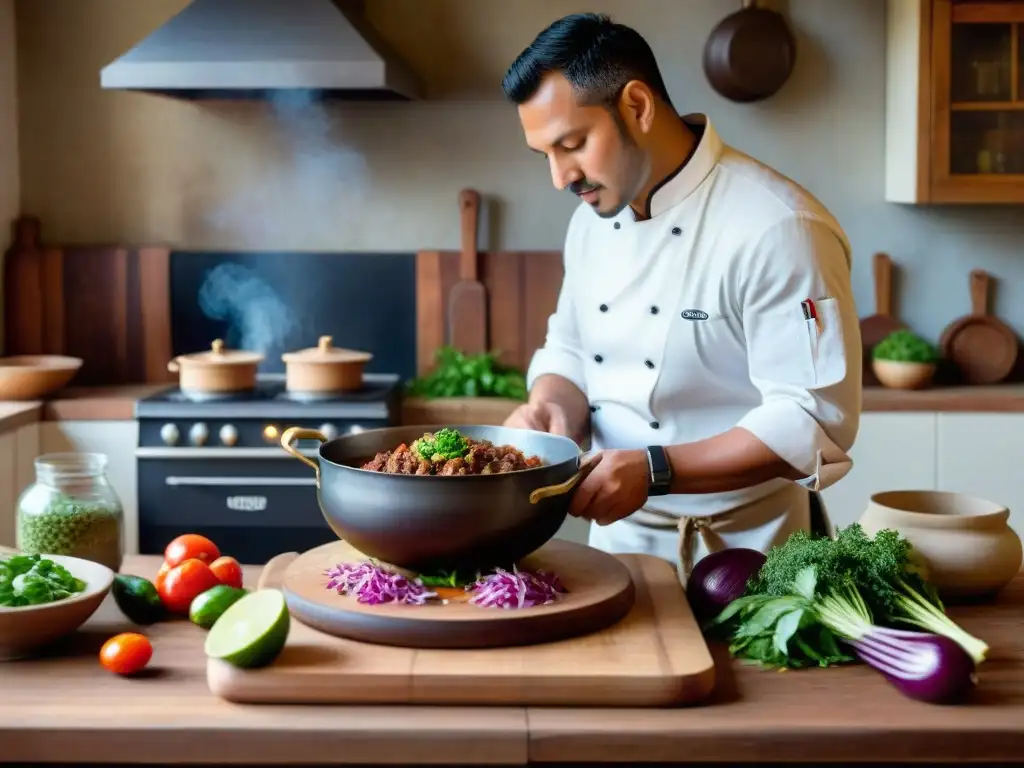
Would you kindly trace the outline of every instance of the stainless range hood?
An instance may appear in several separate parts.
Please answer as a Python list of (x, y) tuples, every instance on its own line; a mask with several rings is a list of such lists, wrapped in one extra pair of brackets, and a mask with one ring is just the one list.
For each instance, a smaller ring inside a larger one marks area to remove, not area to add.
[(349, 0), (196, 0), (100, 72), (103, 89), (144, 91), (190, 99), (268, 99), (280, 92), (309, 91), (320, 97), (354, 100), (409, 100), (421, 98), (421, 85), (406, 65), (392, 52), (362, 17), (362, 3)]

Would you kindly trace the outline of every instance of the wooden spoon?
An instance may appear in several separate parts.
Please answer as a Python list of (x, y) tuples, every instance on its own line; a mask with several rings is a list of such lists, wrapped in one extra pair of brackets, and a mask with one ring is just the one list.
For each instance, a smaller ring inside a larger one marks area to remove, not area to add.
[(970, 274), (971, 314), (960, 318), (949, 325), (942, 334), (940, 344), (943, 357), (954, 363), (961, 372), (964, 383), (972, 385), (988, 385), (1000, 382), (1010, 374), (1015, 366), (1019, 348), (1019, 341), (1014, 331), (999, 319), (989, 314), (988, 300), (990, 277), (985, 271), (975, 269)]
[(487, 300), (485, 287), (478, 279), (477, 233), (480, 201), (479, 195), (475, 190), (467, 189), (460, 193), (461, 230), (460, 279), (452, 288), (449, 299), (449, 338), (451, 346), (468, 355), (478, 355), (487, 351)]
[(860, 326), (862, 339), (863, 357), (863, 385), (870, 385), (879, 383), (872, 370), (871, 361), (874, 347), (892, 333), (905, 328), (905, 324), (892, 315), (892, 279), (893, 267), (890, 257), (884, 253), (875, 253), (873, 261), (876, 313), (861, 320)]

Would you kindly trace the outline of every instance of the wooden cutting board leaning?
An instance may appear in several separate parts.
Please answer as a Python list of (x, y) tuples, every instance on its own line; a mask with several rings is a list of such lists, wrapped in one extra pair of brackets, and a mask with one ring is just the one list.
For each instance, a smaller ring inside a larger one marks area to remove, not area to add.
[(879, 382), (872, 369), (871, 361), (874, 347), (892, 333), (905, 328), (905, 324), (893, 315), (893, 289), (892, 285), (893, 267), (890, 257), (883, 253), (875, 253), (873, 260), (873, 274), (876, 310), (875, 314), (862, 319), (860, 324), (863, 352), (863, 385), (878, 385)]
[(1001, 382), (1012, 372), (1016, 363), (1019, 347), (1019, 342), (1015, 332), (998, 318), (990, 314), (989, 299), (990, 276), (984, 270), (973, 270), (970, 275), (971, 314), (957, 319), (943, 331), (940, 342), (942, 356), (953, 363), (960, 372), (963, 382), (970, 385), (989, 385)]
[[(547, 551), (567, 587), (594, 594), (612, 595), (620, 590), (625, 575), (633, 587), (634, 601), (624, 617), (602, 630), (543, 644), (469, 649), (422, 648), (375, 644), (337, 637), (307, 625), (295, 612), (287, 644), (273, 665), (257, 670), (241, 670), (215, 659), (208, 660), (208, 685), (213, 693), (230, 701), (253, 703), (516, 705), (647, 707), (701, 703), (712, 691), (715, 679), (714, 662), (671, 565), (651, 556), (595, 554), (617, 561), (607, 567), (608, 578), (593, 570), (595, 561), (584, 546), (555, 539), (537, 554)], [(439, 624), (435, 614), (448, 608), (462, 609), (452, 622), (529, 622), (557, 604), (530, 609), (506, 610), (467, 606), (366, 606), (357, 610), (365, 618), (374, 608), (407, 613), (406, 633), (418, 633), (417, 622)], [(294, 552), (272, 559), (264, 569), (258, 588), (282, 588), (287, 596), (296, 579), (322, 579), (323, 604), (327, 604), (326, 578), (308, 558), (304, 563)], [(585, 586), (580, 577), (597, 580), (597, 586)], [(336, 595), (335, 609), (347, 599)]]

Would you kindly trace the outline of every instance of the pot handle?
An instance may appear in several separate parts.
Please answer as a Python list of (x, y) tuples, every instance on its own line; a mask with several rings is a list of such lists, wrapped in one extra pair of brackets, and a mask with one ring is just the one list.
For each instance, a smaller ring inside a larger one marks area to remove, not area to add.
[(315, 439), (322, 443), (327, 441), (326, 435), (317, 430), (299, 427), (292, 427), (285, 430), (280, 441), (282, 447), (286, 452), (314, 469), (316, 480), (316, 487), (320, 489), (320, 468), (318, 462), (302, 454), (294, 445), (297, 440), (304, 439)]
[(588, 457), (584, 454), (581, 458), (581, 463), (578, 472), (565, 481), (556, 485), (540, 487), (531, 491), (529, 499), (531, 504), (536, 504), (545, 499), (568, 493), (592, 471), (600, 461), (602, 454), (598, 453)]
[(172, 373), (179, 373), (179, 364), (177, 358), (176, 358), (169, 361), (167, 365), (167, 370)]

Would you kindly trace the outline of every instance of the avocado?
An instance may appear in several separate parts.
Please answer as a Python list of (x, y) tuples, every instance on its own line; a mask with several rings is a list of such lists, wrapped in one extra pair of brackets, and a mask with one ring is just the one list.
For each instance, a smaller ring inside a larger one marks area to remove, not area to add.
[(124, 615), (133, 622), (139, 625), (147, 625), (155, 623), (164, 617), (166, 613), (165, 607), (153, 583), (142, 577), (131, 575), (115, 574), (112, 591), (116, 603)]

